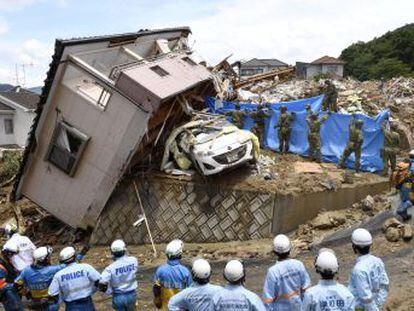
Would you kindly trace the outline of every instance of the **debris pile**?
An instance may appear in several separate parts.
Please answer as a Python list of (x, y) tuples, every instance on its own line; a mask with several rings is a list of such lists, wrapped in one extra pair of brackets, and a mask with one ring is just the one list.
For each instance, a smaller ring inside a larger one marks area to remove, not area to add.
[(373, 196), (369, 195), (358, 203), (353, 204), (350, 208), (342, 210), (322, 212), (310, 221), (299, 226), (299, 227), (293, 235), (294, 245), (300, 250), (308, 250), (312, 244), (322, 241), (324, 237), (338, 230), (348, 228), (355, 224), (360, 222), (382, 211), (391, 209), (391, 199), (386, 193)]
[(411, 240), (413, 237), (413, 229), (409, 223), (403, 223), (398, 220), (395, 218), (390, 218), (384, 222), (382, 229), (387, 240), (387, 241), (392, 242), (397, 242), (401, 240), (406, 240), (404, 241)]

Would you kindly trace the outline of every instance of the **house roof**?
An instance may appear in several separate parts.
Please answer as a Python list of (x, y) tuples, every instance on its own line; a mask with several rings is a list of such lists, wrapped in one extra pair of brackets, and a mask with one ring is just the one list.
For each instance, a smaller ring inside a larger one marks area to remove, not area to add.
[(241, 64), (241, 67), (258, 66), (272, 66), (277, 67), (284, 66), (288, 66), (288, 64), (276, 59), (260, 59), (254, 58)]
[(0, 111), (14, 111), (15, 109), (5, 104), (3, 104), (0, 100)]
[(57, 39), (55, 42), (55, 48), (49, 70), (46, 77), (38, 105), (36, 109), (36, 114), (30, 131), (28, 135), (28, 143), (23, 153), (21, 165), (17, 174), (9, 200), (14, 201), (16, 198), (16, 192), (27, 163), (30, 153), (36, 146), (36, 130), (50, 91), (56, 74), (59, 67), (63, 52), (66, 46), (81, 44), (85, 44), (106, 41), (119, 42), (136, 39), (140, 37), (162, 33), (174, 32), (181, 31), (187, 35), (191, 33), (190, 27), (185, 26), (181, 27), (150, 30), (147, 29), (136, 32), (112, 35), (99, 36), (79, 38), (74, 38), (65, 40), (61, 39)]
[[(6, 92), (0, 92), (0, 96), (1, 96), (27, 109), (33, 110), (36, 109), (39, 102), (40, 96), (37, 94), (27, 90), (20, 87), (16, 87), (11, 90)], [(3, 104), (7, 105), (7, 103), (1, 103)], [(1, 102), (1, 98), (0, 101)]]
[(310, 63), (313, 64), (342, 64), (346, 63), (336, 58), (329, 56), (326, 55), (322, 57), (317, 59)]

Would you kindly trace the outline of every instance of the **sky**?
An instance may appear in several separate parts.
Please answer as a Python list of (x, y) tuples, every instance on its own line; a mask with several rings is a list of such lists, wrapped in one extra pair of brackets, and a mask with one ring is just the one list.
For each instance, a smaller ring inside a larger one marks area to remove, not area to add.
[(53, 52), (55, 38), (68, 38), (120, 33), (137, 31), (141, 29), (157, 29), (167, 27), (190, 26), (192, 30), (191, 43), (194, 49), (212, 65), (232, 53), (231, 61), (255, 58), (276, 58), (290, 64), (300, 61), (309, 62), (324, 55), (339, 56), (342, 50), (349, 45), (358, 41), (368, 41), (398, 27), (414, 22), (414, 0), (408, 0), (228, 0), (122, 0), (0, 0), (0, 83), (20, 84), (27, 87), (42, 86)]

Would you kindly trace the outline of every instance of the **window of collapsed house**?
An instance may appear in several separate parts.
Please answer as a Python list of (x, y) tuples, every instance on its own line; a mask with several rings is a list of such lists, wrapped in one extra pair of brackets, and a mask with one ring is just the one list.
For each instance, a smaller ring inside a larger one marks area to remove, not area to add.
[(73, 66), (69, 65), (66, 70), (63, 80), (63, 84), (70, 88), (70, 89), (78, 94), (88, 102), (104, 110), (109, 102), (111, 95), (111, 91), (107, 88), (102, 85), (92, 77), (86, 74)]
[(14, 133), (14, 124), (13, 119), (4, 119), (4, 124), (5, 134), (8, 135), (9, 135)]
[(78, 164), (84, 150), (89, 139), (89, 137), (75, 128), (64, 122), (59, 122), (53, 134), (52, 138), (46, 158), (46, 160), (52, 163), (58, 168), (70, 176), (74, 175)]

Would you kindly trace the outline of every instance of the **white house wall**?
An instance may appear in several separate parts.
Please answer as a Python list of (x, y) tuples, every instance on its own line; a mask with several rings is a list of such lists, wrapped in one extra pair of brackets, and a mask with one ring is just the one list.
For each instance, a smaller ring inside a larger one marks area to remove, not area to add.
[(15, 143), (20, 146), (22, 147), (26, 146), (28, 137), (28, 134), (33, 123), (33, 121), (35, 117), (35, 112), (33, 111), (24, 111), (20, 109), (16, 109), (16, 112), (14, 118), (14, 129)]
[[(22, 185), (22, 193), (37, 204), (41, 206), (63, 221), (75, 227), (94, 226), (97, 218), (119, 179), (123, 166), (140, 141), (144, 133), (148, 115), (144, 113), (134, 105), (117, 94), (113, 94), (105, 111), (88, 102), (62, 83), (57, 89), (52, 99), (50, 108), (42, 130), (38, 137), (38, 144), (33, 160)], [(58, 120), (64, 120), (91, 138), (86, 147), (73, 177), (67, 175), (45, 159), (55, 126)], [(61, 111), (57, 117), (56, 107)]]

